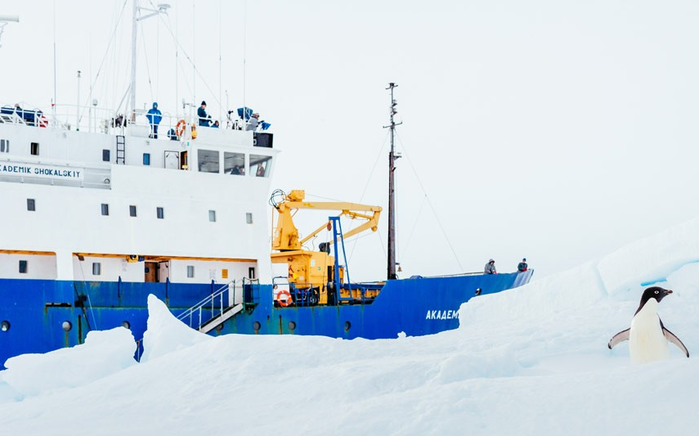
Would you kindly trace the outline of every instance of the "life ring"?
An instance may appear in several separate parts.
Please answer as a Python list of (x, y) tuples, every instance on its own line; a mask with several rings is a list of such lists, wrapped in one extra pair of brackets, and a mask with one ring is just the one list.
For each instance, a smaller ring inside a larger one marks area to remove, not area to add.
[(184, 132), (186, 127), (186, 123), (184, 119), (181, 119), (177, 122), (176, 126), (176, 130), (177, 136), (182, 136)]
[[(291, 295), (289, 291), (287, 290), (280, 290), (275, 296), (275, 301), (282, 307), (286, 307), (293, 303), (293, 300)], [(286, 296), (286, 298), (282, 298), (282, 296)]]

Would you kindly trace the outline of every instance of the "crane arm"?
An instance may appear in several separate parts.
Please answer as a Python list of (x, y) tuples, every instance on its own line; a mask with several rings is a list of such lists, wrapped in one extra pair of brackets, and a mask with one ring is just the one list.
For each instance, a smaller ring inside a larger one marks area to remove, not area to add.
[(283, 201), (275, 205), (279, 216), (272, 248), (278, 250), (291, 250), (300, 249), (303, 244), (315, 236), (328, 226), (326, 222), (300, 241), (298, 237), (298, 231), (293, 222), (291, 211), (303, 209), (326, 210), (332, 210), (341, 211), (340, 216), (344, 215), (352, 219), (363, 219), (367, 221), (344, 234), (344, 238), (346, 239), (369, 229), (376, 231), (378, 227), (378, 222), (382, 208), (378, 206), (374, 206), (344, 202), (304, 202), (305, 192), (301, 190), (293, 190), (290, 194), (285, 196)]

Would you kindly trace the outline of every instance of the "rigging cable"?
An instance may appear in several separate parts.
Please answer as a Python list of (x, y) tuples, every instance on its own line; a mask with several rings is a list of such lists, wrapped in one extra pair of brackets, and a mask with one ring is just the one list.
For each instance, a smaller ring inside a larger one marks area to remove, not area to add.
[[(222, 104), (222, 14), (222, 0), (219, 0), (219, 17), (218, 15), (219, 21), (219, 55), (219, 114), (218, 118), (222, 119), (224, 112)], [(226, 110), (228, 109), (226, 106)]]
[(148, 56), (146, 40), (143, 24), (143, 21), (140, 21), (141, 31), (142, 36), (141, 41), (143, 46), (145, 62), (146, 66), (147, 77), (147, 81), (149, 86), (151, 101), (156, 101), (152, 99), (154, 98), (153, 92), (153, 88), (152, 81), (149, 64), (148, 60), (149, 56)]
[(462, 272), (466, 271), (465, 270), (462, 265), (453, 246), (450, 241), (442, 223), (441, 222), (431, 201), (419, 177), (415, 167), (412, 162), (408, 154), (406, 149), (399, 136), (397, 135), (400, 143), (404, 151), (408, 161), (415, 175), (417, 181), (433, 213), (449, 247), (452, 252), (457, 263)]
[[(389, 133), (387, 130), (381, 147), (377, 154), (374, 164), (371, 170), (363, 191), (358, 202), (362, 203), (369, 187), (372, 178), (375, 172), (382, 155), (387, 143)], [(350, 252), (350, 258), (352, 258), (357, 244), (356, 238), (353, 242)], [(385, 246), (381, 242), (382, 249), (385, 256), (387, 255)]]
[(57, 124), (57, 115), (56, 111), (57, 99), (57, 64), (56, 29), (56, 0), (53, 0), (53, 87), (54, 85), (53, 94), (52, 110), (53, 114), (53, 122)]
[[(188, 55), (187, 51), (183, 48), (181, 44), (173, 32), (171, 27), (168, 22), (163, 21), (176, 46), (176, 49), (181, 50), (186, 60), (191, 64), (196, 76), (200, 78), (206, 88), (209, 92), (212, 97), (218, 102), (218, 97), (209, 86), (207, 82), (201, 73), (196, 66), (193, 58)], [(192, 88), (192, 92), (193, 94), (197, 91), (194, 85)], [(160, 15), (159, 13), (159, 19), (164, 20)], [(193, 83), (195, 84), (196, 82), (193, 77)]]
[(244, 6), (243, 13), (243, 108), (247, 107), (246, 104), (246, 61), (247, 39), (247, 1), (245, 0), (243, 2)]
[[(105, 54), (102, 59), (100, 65), (93, 81), (90, 86), (94, 89), (108, 55), (110, 52), (110, 48), (112, 44), (115, 40), (115, 36), (117, 31), (127, 3), (127, 0), (125, 0), (123, 4), (122, 9), (119, 15), (111, 35), (105, 51)], [(88, 106), (90, 103), (88, 99)], [(81, 116), (82, 119), (82, 113)]]

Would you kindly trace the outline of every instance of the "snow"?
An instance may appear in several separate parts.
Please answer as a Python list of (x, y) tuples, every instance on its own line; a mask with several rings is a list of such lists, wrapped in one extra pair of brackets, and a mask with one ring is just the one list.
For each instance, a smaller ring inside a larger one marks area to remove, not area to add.
[(696, 328), (699, 304), (699, 218), (622, 248), (604, 257), (515, 290), (475, 298), (460, 308), (461, 328), (433, 336), (375, 340), (341, 340), (322, 337), (229, 335), (211, 338), (192, 331), (174, 319), (162, 302), (150, 296), (148, 330), (144, 340), (145, 356), (139, 364), (131, 359), (135, 342), (125, 328), (89, 333), (86, 344), (41, 355), (27, 355), (9, 359), (0, 377), (0, 434), (111, 435), (274, 434), (297, 435), (383, 435), (464, 434), (473, 435), (594, 434), (639, 435), (692, 434), (699, 425), (696, 396), (699, 362), (695, 357), (685, 358), (677, 347), (670, 345), (671, 359), (636, 366), (630, 362), (627, 341), (610, 352), (605, 345), (614, 334), (628, 327), (643, 289), (651, 283), (674, 290), (657, 308), (665, 324), (695, 354), (699, 348), (699, 333)]

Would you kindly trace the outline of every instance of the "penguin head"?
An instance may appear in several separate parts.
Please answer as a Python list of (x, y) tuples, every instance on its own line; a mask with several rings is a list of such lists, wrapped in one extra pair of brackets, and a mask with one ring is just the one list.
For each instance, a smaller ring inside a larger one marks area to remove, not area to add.
[(650, 287), (645, 290), (642, 297), (641, 302), (641, 306), (646, 302), (652, 298), (658, 301), (658, 303), (666, 296), (674, 292), (660, 287), (654, 286), (655, 287)]

